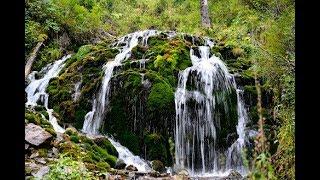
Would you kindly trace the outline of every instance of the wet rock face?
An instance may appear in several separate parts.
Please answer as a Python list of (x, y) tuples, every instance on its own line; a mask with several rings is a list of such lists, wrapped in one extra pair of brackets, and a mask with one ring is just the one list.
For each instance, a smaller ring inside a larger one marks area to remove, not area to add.
[(122, 159), (118, 159), (118, 160), (115, 165), (115, 169), (125, 169), (126, 165), (126, 164)]
[(46, 141), (52, 137), (52, 135), (46, 131), (41, 127), (32, 123), (30, 123), (25, 126), (25, 140), (29, 143), (33, 145), (38, 146)]

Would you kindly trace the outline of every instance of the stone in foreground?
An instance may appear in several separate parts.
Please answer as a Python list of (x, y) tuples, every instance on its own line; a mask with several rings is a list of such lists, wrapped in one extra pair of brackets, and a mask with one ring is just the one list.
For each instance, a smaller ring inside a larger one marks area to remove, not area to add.
[(25, 126), (25, 140), (29, 143), (33, 145), (38, 146), (43, 143), (47, 140), (52, 137), (52, 135), (46, 131), (41, 127), (32, 123), (29, 123), (29, 124)]

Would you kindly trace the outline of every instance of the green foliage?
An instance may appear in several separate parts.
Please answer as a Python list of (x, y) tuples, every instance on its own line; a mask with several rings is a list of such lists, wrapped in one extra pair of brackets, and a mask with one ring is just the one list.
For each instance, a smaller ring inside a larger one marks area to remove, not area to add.
[[(75, 50), (82, 46), (74, 56), (69, 59), (60, 77), (52, 80), (47, 90), (49, 94), (49, 105), (62, 117), (61, 121), (74, 123), (77, 128), (82, 127), (85, 114), (92, 109), (92, 96), (99, 86), (103, 72), (101, 67), (109, 59), (113, 59), (118, 50), (108, 48), (104, 45), (81, 45), (89, 43), (102, 32), (107, 32), (116, 36), (123, 35), (133, 31), (146, 29), (151, 27), (161, 30), (171, 30), (212, 37), (215, 41), (215, 47), (210, 50), (223, 59), (232, 73), (238, 73), (241, 77), (240, 85), (244, 85), (246, 103), (250, 102), (249, 107), (251, 123), (255, 124), (258, 118), (256, 110), (256, 96), (253, 78), (254, 73), (261, 80), (263, 87), (263, 99), (269, 95), (271, 100), (263, 102), (263, 109), (269, 131), (275, 131), (277, 135), (269, 139), (276, 153), (257, 156), (257, 162), (267, 162), (265, 167), (258, 163), (255, 173), (259, 177), (272, 177), (269, 172), (281, 179), (294, 179), (294, 132), (295, 122), (294, 105), (295, 31), (295, 2), (288, 0), (218, 0), (209, 2), (209, 13), (213, 26), (207, 30), (202, 28), (200, 24), (199, 1), (193, 0), (142, 0), (138, 1), (104, 0), (52, 0), (48, 1), (36, 0), (26, 1), (25, 32), (25, 51), (27, 56), (38, 42), (46, 38), (45, 44), (41, 49), (35, 62), (33, 69), (38, 71), (45, 65), (57, 59), (62, 56), (62, 49), (59, 37), (62, 33), (67, 33), (71, 40), (71, 45), (66, 49)], [(168, 41), (159, 36), (148, 38), (148, 51), (143, 47), (137, 46), (133, 50), (131, 59), (149, 58), (150, 62), (146, 64), (146, 70), (134, 70), (128, 65), (131, 76), (124, 76), (128, 81), (123, 81), (124, 91), (119, 92), (117, 99), (111, 99), (109, 117), (113, 122), (105, 125), (107, 131), (113, 129), (112, 133), (118, 133), (117, 137), (128, 146), (133, 142), (129, 149), (139, 153), (140, 136), (130, 131), (124, 132), (124, 127), (130, 126), (128, 119), (132, 118), (129, 110), (141, 96), (141, 78), (139, 73), (145, 73), (145, 78), (151, 81), (152, 89), (148, 90), (146, 120), (157, 127), (166, 123), (174, 109), (174, 98), (173, 93), (177, 83), (176, 77), (177, 73), (191, 65), (189, 50), (191, 44), (179, 37)], [(81, 78), (83, 82), (79, 102), (72, 102), (71, 95), (74, 85)], [(27, 121), (47, 127), (46, 121), (33, 113), (27, 112), (26, 117)], [(100, 145), (109, 152), (113, 151), (108, 146)], [(93, 152), (95, 159), (101, 159), (99, 154)], [(39, 109), (41, 113), (47, 116), (44, 111)], [(101, 167), (107, 168), (102, 162)], [(86, 139), (88, 144), (93, 143)]]
[(277, 179), (275, 175), (275, 172), (273, 167), (271, 163), (270, 156), (268, 153), (261, 153), (255, 160), (254, 168), (249, 176), (251, 178), (249, 179), (258, 180), (273, 180)]
[(61, 155), (58, 160), (54, 164), (50, 165), (50, 170), (48, 174), (43, 178), (46, 179), (71, 179), (92, 179), (94, 178), (93, 173), (88, 171), (83, 162), (74, 160), (70, 157), (63, 155)]

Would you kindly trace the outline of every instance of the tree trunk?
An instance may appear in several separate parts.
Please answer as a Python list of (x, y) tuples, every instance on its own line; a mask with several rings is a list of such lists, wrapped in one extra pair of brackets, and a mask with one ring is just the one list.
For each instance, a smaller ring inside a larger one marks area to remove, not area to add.
[(257, 76), (257, 74), (255, 71), (254, 80), (255, 78), (255, 83), (257, 94), (257, 109), (259, 117), (258, 124), (259, 127), (258, 132), (259, 132), (255, 142), (256, 144), (256, 152), (259, 153), (266, 152), (268, 148), (267, 146), (266, 139), (263, 127), (264, 125), (264, 120), (262, 112), (262, 105), (261, 90), (261, 86)]
[(38, 42), (36, 46), (30, 54), (29, 57), (25, 66), (25, 78), (27, 77), (31, 70), (32, 65), (36, 58), (37, 52), (41, 49), (39, 48), (43, 45), (44, 41), (43, 39), (42, 41)]
[(201, 16), (201, 20), (202, 26), (206, 28), (210, 28), (211, 26), (210, 17), (209, 19), (208, 4), (208, 0), (200, 0), (200, 4), (201, 10), (200, 9)]

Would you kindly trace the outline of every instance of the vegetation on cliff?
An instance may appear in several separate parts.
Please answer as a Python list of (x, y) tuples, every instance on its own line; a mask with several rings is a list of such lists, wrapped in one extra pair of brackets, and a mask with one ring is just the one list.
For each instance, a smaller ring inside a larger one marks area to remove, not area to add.
[[(294, 179), (295, 145), (295, 118), (294, 109), (295, 105), (294, 78), (295, 46), (294, 1), (286, 0), (220, 0), (208, 2), (209, 16), (211, 20), (211, 26), (207, 28), (201, 27), (200, 6), (199, 0), (124, 0), (48, 0), (27, 0), (26, 4), (25, 27), (25, 48), (27, 57), (39, 41), (44, 42), (31, 69), (38, 71), (47, 64), (56, 60), (66, 53), (74, 53), (58, 77), (51, 80), (47, 90), (49, 97), (49, 107), (54, 109), (62, 124), (75, 126), (78, 130), (82, 128), (85, 114), (92, 109), (92, 97), (101, 85), (102, 67), (108, 60), (112, 60), (119, 51), (109, 46), (111, 41), (120, 36), (138, 30), (153, 28), (161, 30), (172, 30), (195, 35), (196, 37), (207, 36), (215, 40), (215, 45), (210, 51), (224, 60), (232, 74), (236, 74), (237, 84), (243, 87), (245, 100), (251, 120), (248, 124), (258, 130), (258, 119), (263, 116), (264, 134), (266, 141), (256, 140), (253, 156), (254, 160), (249, 164), (253, 169), (251, 179), (267, 178)], [(148, 39), (148, 48), (138, 46), (132, 50), (132, 55), (112, 78), (112, 93), (108, 111), (102, 131), (110, 133), (133, 152), (151, 160), (159, 160), (167, 166), (173, 163), (170, 141), (173, 137), (174, 113), (174, 92), (177, 85), (177, 73), (191, 65), (189, 50), (192, 45), (187, 36), (166, 40), (162, 35)], [(114, 166), (116, 154), (109, 145), (96, 145), (76, 134), (69, 134), (70, 143), (65, 143), (64, 148), (75, 149), (80, 148), (79, 142), (86, 148), (87, 159), (82, 161), (105, 169)], [(39, 125), (54, 135), (52, 127), (42, 119), (38, 112), (46, 114), (43, 108), (39, 107), (33, 111), (26, 111), (26, 121)], [(257, 86), (255, 79), (259, 81), (261, 93), (261, 113), (259, 114)], [(81, 82), (79, 99), (74, 99), (75, 83)], [(53, 169), (58, 168), (62, 164), (72, 164), (69, 158), (61, 157), (61, 161)], [(147, 59), (144, 69), (137, 60)], [(52, 170), (50, 177), (57, 177)]]

